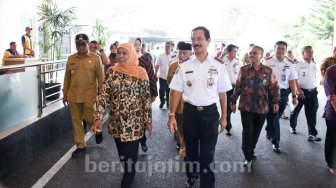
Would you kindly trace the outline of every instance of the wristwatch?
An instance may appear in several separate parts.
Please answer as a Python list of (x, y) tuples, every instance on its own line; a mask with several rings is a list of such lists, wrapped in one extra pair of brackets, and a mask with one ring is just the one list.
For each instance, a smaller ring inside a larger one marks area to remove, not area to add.
[(168, 117), (174, 116), (175, 118), (175, 113), (170, 113), (169, 112)]
[(297, 98), (297, 95), (292, 95), (292, 98)]
[(100, 49), (99, 52), (104, 52), (104, 49)]

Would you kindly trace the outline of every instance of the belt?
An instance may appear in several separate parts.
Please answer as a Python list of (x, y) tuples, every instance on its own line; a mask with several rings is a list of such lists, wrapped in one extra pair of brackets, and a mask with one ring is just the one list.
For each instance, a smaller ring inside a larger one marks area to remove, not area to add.
[(312, 89), (305, 89), (301, 88), (301, 90), (309, 92), (315, 91), (317, 88), (316, 87)]
[(195, 106), (189, 103), (185, 102), (185, 106), (187, 106), (196, 110), (199, 111), (207, 110), (215, 107), (216, 108), (217, 108), (216, 103), (210, 104), (212, 105), (204, 106)]

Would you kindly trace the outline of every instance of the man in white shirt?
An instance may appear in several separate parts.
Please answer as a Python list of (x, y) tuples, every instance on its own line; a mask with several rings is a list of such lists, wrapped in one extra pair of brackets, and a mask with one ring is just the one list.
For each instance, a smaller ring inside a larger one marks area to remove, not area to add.
[[(265, 65), (266, 65), (272, 68), (274, 72), (279, 85), (280, 91), (280, 96), (279, 111), (274, 113), (271, 109), (267, 115), (267, 124), (266, 128), (267, 134), (272, 138), (272, 143), (273, 151), (280, 154), (280, 149), (279, 145), (280, 139), (280, 125), (279, 114), (282, 114), (284, 111), (288, 102), (288, 98), (290, 91), (292, 94), (292, 102), (295, 107), (297, 103), (296, 92), (296, 85), (295, 80), (297, 77), (294, 64), (287, 58), (285, 56), (287, 49), (287, 43), (283, 41), (279, 41), (275, 43), (275, 55), (271, 57), (266, 60)], [(270, 108), (271, 106), (274, 104), (270, 104)]]
[(298, 100), (298, 104), (293, 111), (290, 116), (290, 124), (291, 128), (290, 131), (292, 134), (296, 134), (297, 119), (300, 112), (303, 106), (305, 106), (305, 113), (307, 121), (308, 129), (308, 141), (321, 141), (321, 138), (315, 136), (318, 134), (316, 127), (316, 115), (319, 105), (317, 96), (318, 94), (316, 86), (317, 86), (317, 68), (316, 64), (313, 60), (313, 50), (311, 46), (304, 46), (302, 50), (303, 60), (301, 61), (297, 61), (296, 65), (296, 69), (298, 77), (297, 82), (298, 94), (299, 92)]
[[(160, 54), (156, 60), (155, 66), (156, 65), (155, 69), (155, 73), (156, 77), (159, 77), (159, 92), (160, 104), (160, 108), (161, 110), (166, 102), (167, 104), (167, 109), (169, 106), (169, 88), (167, 82), (167, 77), (169, 65), (169, 61), (172, 55), (172, 54), (171, 50), (173, 46), (171, 42), (166, 42), (165, 45), (165, 53)], [(158, 74), (159, 72), (159, 76)]]
[(232, 87), (232, 89), (227, 92), (227, 105), (228, 103), (227, 110), (227, 120), (226, 135), (231, 136), (231, 132), (230, 131), (232, 127), (231, 120), (231, 112), (232, 114), (231, 108), (229, 104), (231, 103), (231, 96), (233, 93), (233, 89), (236, 83), (237, 78), (241, 65), (241, 64), (238, 58), (236, 58), (236, 55), (238, 50), (238, 46), (231, 44), (229, 44), (226, 49), (226, 54), (224, 58), (223, 59), (223, 64), (225, 68), (228, 73)]
[[(226, 111), (227, 105), (226, 92), (232, 89), (228, 75), (220, 63), (210, 56), (207, 49), (211, 40), (209, 30), (202, 26), (192, 29), (191, 40), (195, 55), (189, 60), (180, 65), (179, 69), (171, 82), (170, 87), (173, 91), (172, 94), (168, 125), (169, 130), (172, 134), (177, 130), (177, 126), (175, 116), (176, 109), (182, 97), (184, 102), (183, 117), (183, 132), (185, 140), (187, 153), (186, 158), (187, 163), (186, 172), (188, 178), (187, 187), (193, 187), (200, 173), (200, 187), (212, 188), (215, 184), (215, 177), (213, 169), (215, 149), (219, 133), (223, 132), (226, 126)], [(220, 101), (221, 114), (220, 118), (216, 103)], [(220, 131), (219, 130), (220, 123)]]

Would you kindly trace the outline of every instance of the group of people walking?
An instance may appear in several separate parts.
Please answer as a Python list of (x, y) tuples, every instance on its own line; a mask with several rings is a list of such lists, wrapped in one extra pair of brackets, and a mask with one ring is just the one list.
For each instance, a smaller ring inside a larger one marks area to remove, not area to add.
[[(88, 50), (89, 38), (84, 34), (80, 34), (75, 37), (77, 52), (68, 58), (64, 80), (63, 103), (69, 104), (73, 127), (74, 138), (77, 148), (72, 155), (74, 159), (84, 154), (86, 146), (84, 140), (83, 120), (91, 126), (91, 131), (97, 133), (101, 129), (105, 108), (109, 109), (108, 131), (114, 138), (120, 159), (124, 166), (125, 171), (121, 183), (121, 187), (130, 187), (135, 175), (135, 165), (137, 161), (139, 144), (143, 151), (147, 151), (145, 130), (150, 135), (153, 129), (152, 120), (152, 103), (158, 95), (156, 85), (158, 72), (160, 83), (160, 109), (166, 104), (169, 109), (167, 126), (169, 131), (176, 134), (180, 146), (180, 155), (186, 162), (187, 187), (193, 187), (199, 177), (201, 187), (215, 187), (215, 177), (212, 167), (218, 135), (225, 130), (227, 135), (231, 136), (231, 129), (235, 126), (230, 117), (231, 113), (236, 113), (237, 107), (241, 112), (241, 120), (243, 129), (242, 138), (242, 149), (245, 157), (244, 166), (251, 167), (255, 156), (254, 152), (263, 124), (267, 120), (267, 134), (271, 140), (274, 153), (280, 153), (280, 126), (279, 115), (284, 111), (291, 93), (292, 103), (296, 106), (290, 117), (291, 133), (296, 134), (297, 117), (304, 104), (308, 127), (308, 141), (321, 141), (317, 136), (316, 123), (316, 114), (318, 107), (316, 83), (317, 66), (313, 59), (313, 47), (305, 46), (302, 50), (303, 60), (295, 63), (286, 58), (284, 54), (287, 50), (287, 43), (281, 40), (275, 43), (275, 54), (262, 63), (264, 51), (262, 47), (255, 45), (250, 48), (248, 56), (251, 63), (242, 66), (236, 56), (238, 46), (231, 44), (226, 47), (225, 56), (220, 59), (209, 54), (208, 47), (211, 42), (210, 31), (202, 25), (193, 29), (191, 33), (191, 43), (181, 42), (177, 45), (178, 52), (176, 61), (168, 63), (170, 56), (172, 44), (167, 41), (164, 54), (159, 56), (154, 70), (151, 62), (140, 52), (141, 39), (136, 39), (134, 43), (113, 44), (115, 49), (114, 64), (106, 69), (104, 77), (102, 60), (109, 62), (108, 58), (100, 57)], [(335, 71), (335, 65), (324, 71), (325, 77), (324, 84), (328, 100), (325, 115), (327, 127), (327, 134), (325, 147), (326, 159), (330, 172), (336, 175), (336, 111), (336, 90)]]

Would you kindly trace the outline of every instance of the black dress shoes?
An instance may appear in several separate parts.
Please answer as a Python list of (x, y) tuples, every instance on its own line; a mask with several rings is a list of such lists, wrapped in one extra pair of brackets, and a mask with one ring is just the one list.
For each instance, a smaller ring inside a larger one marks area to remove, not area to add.
[(280, 152), (281, 154), (279, 146), (274, 144), (272, 146), (274, 152), (279, 154)]
[(141, 147), (143, 151), (143, 152), (147, 152), (148, 150), (148, 146), (146, 144), (142, 144), (144, 145), (141, 145)]
[(103, 136), (102, 131), (97, 131), (95, 135), (95, 140), (97, 144), (101, 144), (103, 140)]
[(72, 157), (73, 159), (81, 156), (85, 154), (86, 148), (85, 147), (83, 148), (78, 148), (72, 153)]
[(188, 178), (187, 182), (186, 183), (186, 188), (191, 188), (196, 186), (196, 181), (197, 179), (193, 177), (192, 178)]

